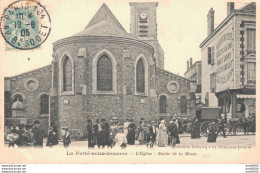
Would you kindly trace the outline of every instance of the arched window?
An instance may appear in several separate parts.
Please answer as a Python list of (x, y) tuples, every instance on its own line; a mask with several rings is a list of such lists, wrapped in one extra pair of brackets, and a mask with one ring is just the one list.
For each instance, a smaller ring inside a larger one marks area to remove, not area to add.
[(63, 91), (72, 91), (72, 64), (68, 56), (66, 56), (63, 63)]
[(22, 102), (18, 100), (16, 101), (12, 104), (12, 117), (24, 117), (24, 106)]
[(18, 94), (14, 96), (14, 100), (17, 101), (23, 102), (23, 99), (21, 95), (19, 94)]
[(48, 114), (49, 112), (49, 99), (48, 95), (44, 94), (40, 97), (40, 106), (41, 110), (40, 108), (40, 114)]
[(105, 54), (104, 54), (98, 59), (97, 66), (97, 90), (100, 91), (112, 91), (113, 89), (113, 82), (112, 67), (112, 63), (109, 57)]
[(159, 101), (159, 113), (166, 113), (167, 99), (168, 98), (164, 95), (161, 95)]
[(145, 91), (145, 70), (144, 63), (142, 59), (143, 58), (140, 58), (137, 63), (136, 68), (136, 91), (139, 92), (144, 93)]
[(183, 97), (182, 95), (180, 105), (181, 113), (187, 113), (187, 99), (184, 95)]

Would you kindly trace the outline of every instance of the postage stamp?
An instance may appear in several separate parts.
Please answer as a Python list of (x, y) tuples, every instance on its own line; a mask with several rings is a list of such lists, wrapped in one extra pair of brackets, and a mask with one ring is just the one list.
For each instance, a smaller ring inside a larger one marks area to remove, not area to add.
[(37, 2), (29, 0), (24, 0), (20, 1), (17, 1), (11, 4), (5, 9), (3, 14), (1, 18), (1, 31), (2, 35), (8, 44), (17, 49), (27, 50), (36, 48), (40, 46), (48, 37), (51, 30), (51, 20), (49, 15), (44, 6)]

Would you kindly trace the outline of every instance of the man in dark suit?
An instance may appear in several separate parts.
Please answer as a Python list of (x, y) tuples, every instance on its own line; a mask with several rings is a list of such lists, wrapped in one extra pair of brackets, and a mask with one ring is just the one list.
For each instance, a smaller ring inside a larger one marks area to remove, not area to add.
[(34, 123), (34, 127), (32, 131), (33, 133), (35, 142), (34, 143), (34, 147), (38, 148), (42, 148), (43, 146), (43, 139), (44, 135), (43, 131), (40, 127), (40, 123), (37, 119)]
[(174, 122), (175, 121), (171, 120), (169, 126), (167, 127), (168, 139), (169, 139), (168, 141), (168, 145), (172, 145), (174, 148), (177, 141), (178, 136), (177, 138), (178, 131), (177, 126)]
[(94, 134), (95, 136), (94, 131), (94, 125), (92, 124), (92, 120), (88, 119), (90, 120), (87, 120), (87, 130), (88, 144), (88, 148), (94, 148), (95, 144), (95, 139)]
[(153, 148), (156, 138), (156, 128), (155, 121), (151, 121), (151, 125), (148, 127), (148, 131), (150, 138), (150, 148)]
[(218, 128), (217, 137), (220, 131), (222, 131), (224, 139), (225, 137), (226, 139), (226, 136), (224, 126), (224, 121), (220, 115), (220, 118), (218, 120)]
[(105, 145), (104, 136), (104, 131), (103, 126), (101, 120), (102, 119), (97, 119), (96, 121), (95, 130), (95, 134), (98, 147), (99, 149), (101, 145), (103, 149)]
[(110, 135), (110, 127), (106, 120), (105, 119), (101, 119), (102, 123), (102, 127), (104, 131), (104, 144), (108, 146), (108, 148), (111, 144)]

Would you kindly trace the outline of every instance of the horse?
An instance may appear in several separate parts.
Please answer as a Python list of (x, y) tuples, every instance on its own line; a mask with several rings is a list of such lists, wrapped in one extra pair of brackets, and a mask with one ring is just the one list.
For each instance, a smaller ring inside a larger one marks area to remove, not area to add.
[(233, 132), (233, 135), (236, 135), (237, 127), (243, 127), (244, 131), (244, 134), (247, 135), (248, 135), (250, 131), (251, 132), (254, 134), (255, 132), (255, 118), (252, 116), (250, 116), (246, 118), (244, 117), (237, 119), (230, 119), (229, 122), (230, 125), (229, 132)]

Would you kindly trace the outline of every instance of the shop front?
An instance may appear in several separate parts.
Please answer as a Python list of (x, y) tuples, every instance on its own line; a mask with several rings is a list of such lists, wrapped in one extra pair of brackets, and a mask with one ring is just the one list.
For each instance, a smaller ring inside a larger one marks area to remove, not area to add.
[(221, 113), (224, 117), (226, 121), (230, 119), (235, 119), (246, 118), (250, 116), (255, 116), (256, 112), (256, 100), (255, 89), (230, 89), (220, 92), (216, 93), (216, 97), (218, 98), (218, 105), (221, 109)]

